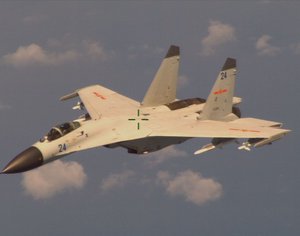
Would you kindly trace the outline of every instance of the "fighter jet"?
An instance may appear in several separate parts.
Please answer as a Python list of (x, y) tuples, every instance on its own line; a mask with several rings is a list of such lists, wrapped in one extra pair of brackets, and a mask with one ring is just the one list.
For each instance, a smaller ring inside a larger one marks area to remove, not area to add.
[(245, 139), (237, 149), (250, 151), (251, 147), (260, 147), (280, 139), (291, 130), (281, 129), (282, 123), (253, 118), (241, 118), (241, 113), (237, 105), (241, 103), (241, 98), (234, 97), (236, 74), (236, 60), (232, 58), (227, 58), (207, 99), (199, 98), (192, 98), (181, 100), (176, 99), (176, 95), (179, 63), (179, 47), (171, 45), (160, 66), (144, 98), (141, 103), (100, 85), (94, 85), (82, 88), (60, 98), (63, 101), (78, 97), (79, 101), (73, 108), (81, 111), (81, 116), (73, 121), (63, 123), (52, 127), (46, 135), (27, 149), (15, 157), (1, 172), (6, 174), (24, 172), (38, 167), (72, 153), (92, 148), (104, 146), (108, 148), (123, 147), (130, 153), (141, 155), (159, 150), (171, 145), (178, 144), (192, 138), (210, 138), (211, 142), (193, 153), (200, 154), (223, 146), (238, 139)]

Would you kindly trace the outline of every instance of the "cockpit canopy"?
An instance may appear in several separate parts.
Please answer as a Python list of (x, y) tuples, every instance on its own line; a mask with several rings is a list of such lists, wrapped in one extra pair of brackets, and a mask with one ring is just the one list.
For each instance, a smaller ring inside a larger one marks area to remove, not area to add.
[[(80, 127), (80, 123), (76, 121), (72, 121), (74, 122), (67, 122), (56, 126), (52, 128), (51, 129), (48, 133), (45, 138), (49, 141), (49, 142), (57, 139), (63, 136)], [(42, 139), (41, 141), (43, 141)]]

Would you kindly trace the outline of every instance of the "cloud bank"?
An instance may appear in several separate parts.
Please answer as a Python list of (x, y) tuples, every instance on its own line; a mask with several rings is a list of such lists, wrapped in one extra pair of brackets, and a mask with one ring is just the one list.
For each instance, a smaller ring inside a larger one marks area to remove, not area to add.
[(53, 162), (34, 170), (27, 172), (23, 174), (22, 185), (25, 191), (25, 193), (37, 200), (42, 199), (47, 199), (66, 190), (75, 189), (81, 189), (84, 185), (86, 183), (87, 177), (82, 166), (78, 163), (73, 161), (65, 162), (58, 160)]
[(271, 36), (267, 35), (262, 35), (257, 41), (255, 47), (259, 55), (273, 56), (279, 53), (280, 52), (280, 48), (275, 46), (271, 45), (270, 41), (272, 38)]
[(205, 56), (209, 56), (215, 54), (216, 50), (221, 46), (225, 44), (236, 40), (236, 36), (235, 29), (234, 27), (228, 24), (223, 23), (219, 21), (210, 21), (210, 23), (208, 29), (208, 35), (204, 38), (203, 38), (201, 42), (202, 46), (202, 54)]
[(146, 44), (136, 45), (131, 45), (128, 49), (128, 54), (127, 52), (128, 59), (132, 60), (137, 59), (138, 59), (142, 56), (140, 55), (150, 55), (161, 54), (165, 52), (165, 48), (161, 48), (161, 47), (154, 46), (150, 44), (144, 43)]
[(79, 58), (79, 54), (75, 51), (74, 50), (70, 50), (63, 52), (51, 52), (47, 51), (40, 46), (34, 43), (31, 44), (27, 46), (20, 46), (15, 52), (8, 54), (3, 57), (5, 63), (12, 66), (19, 67), (33, 65), (58, 65), (71, 61), (73, 61)]
[[(64, 49), (60, 48), (61, 52), (56, 49), (56, 51), (50, 51), (35, 43), (25, 46), (21, 46), (17, 48), (15, 52), (9, 53), (3, 56), (2, 60), (5, 64), (10, 65), (16, 67), (21, 67), (37, 65), (50, 66), (56, 66), (71, 62), (76, 61), (82, 58), (96, 59), (102, 61), (106, 60), (112, 56), (112, 53), (108, 53), (101, 45), (100, 42), (91, 40), (83, 40), (79, 45), (73, 45), (73, 49)], [(52, 39), (48, 41), (49, 46), (56, 47), (64, 47), (63, 43), (58, 40)]]
[(161, 150), (148, 154), (142, 155), (147, 159), (147, 163), (151, 166), (155, 166), (175, 157), (182, 157), (187, 156), (187, 153), (184, 151), (177, 148), (173, 145), (171, 146), (169, 146)]
[(184, 197), (186, 201), (191, 202), (199, 206), (200, 206), (210, 201), (214, 201), (221, 197), (222, 193), (222, 185), (216, 181), (210, 178), (204, 178), (200, 173), (189, 170), (181, 172), (175, 176), (171, 176), (171, 174), (167, 171), (162, 171), (158, 172), (157, 177), (157, 181), (164, 186), (167, 193), (171, 196), (180, 196)]
[(117, 173), (111, 174), (107, 177), (103, 179), (100, 187), (103, 192), (107, 192), (117, 188), (121, 188), (123, 187), (130, 182), (130, 179), (136, 174), (132, 171), (130, 170), (126, 170), (119, 173)]
[(85, 40), (83, 41), (84, 53), (88, 56), (89, 56), (93, 59), (99, 59), (103, 61), (107, 60), (108, 59), (112, 56), (113, 53), (108, 53), (100, 43), (101, 42), (90, 40)]

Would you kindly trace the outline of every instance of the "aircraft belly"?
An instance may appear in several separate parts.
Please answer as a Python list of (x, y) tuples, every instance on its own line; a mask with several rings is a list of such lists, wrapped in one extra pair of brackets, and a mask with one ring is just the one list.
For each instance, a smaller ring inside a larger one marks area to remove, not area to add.
[(121, 142), (116, 145), (123, 147), (127, 149), (129, 153), (139, 154), (143, 154), (156, 151), (164, 148), (171, 145), (175, 144), (179, 144), (189, 139), (190, 138), (172, 137), (146, 137), (148, 138), (143, 138), (130, 141)]

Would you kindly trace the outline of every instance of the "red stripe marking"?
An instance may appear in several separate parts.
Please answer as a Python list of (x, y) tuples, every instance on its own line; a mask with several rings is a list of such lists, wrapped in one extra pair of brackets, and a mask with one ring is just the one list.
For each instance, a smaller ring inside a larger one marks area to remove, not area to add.
[(214, 92), (215, 95), (217, 95), (225, 93), (229, 90), (225, 89), (221, 89), (219, 90)]
[(93, 92), (94, 95), (104, 100), (107, 98), (97, 92)]
[(237, 131), (244, 132), (255, 132), (259, 133), (261, 131), (256, 130), (252, 130), (242, 129), (230, 128), (229, 130)]

